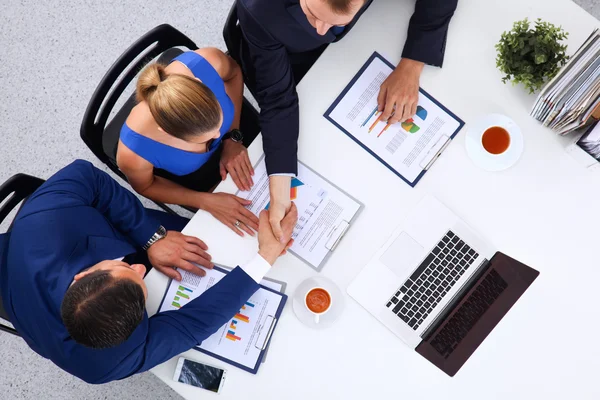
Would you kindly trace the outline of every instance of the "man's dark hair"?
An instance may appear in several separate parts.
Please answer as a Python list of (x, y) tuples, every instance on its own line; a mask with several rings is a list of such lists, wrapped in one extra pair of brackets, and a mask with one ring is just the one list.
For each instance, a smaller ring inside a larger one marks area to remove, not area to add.
[[(352, 9), (352, 4), (358, 0), (327, 0), (327, 2), (333, 12), (339, 15), (346, 15), (350, 13)], [(366, 0), (362, 0), (363, 5), (365, 1)]]
[(64, 325), (72, 338), (78, 343), (88, 347), (99, 349), (113, 347), (125, 342), (143, 320), (145, 309), (145, 298), (143, 290), (140, 285), (128, 278), (118, 279), (111, 275), (110, 271), (98, 270), (87, 275), (75, 282), (67, 291), (61, 305), (61, 314)]

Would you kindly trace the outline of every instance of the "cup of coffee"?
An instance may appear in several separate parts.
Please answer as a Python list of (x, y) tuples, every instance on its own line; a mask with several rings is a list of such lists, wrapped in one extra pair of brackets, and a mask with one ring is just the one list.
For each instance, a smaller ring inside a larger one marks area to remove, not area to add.
[(314, 315), (314, 320), (318, 325), (320, 318), (320, 316), (323, 315), (331, 309), (332, 301), (330, 293), (326, 289), (319, 287), (314, 287), (307, 292), (305, 296), (305, 305), (308, 310)]
[(500, 126), (492, 126), (483, 131), (481, 138), (481, 144), (486, 152), (492, 155), (500, 155), (506, 152), (509, 148), (511, 144), (511, 138), (510, 134), (508, 130)]

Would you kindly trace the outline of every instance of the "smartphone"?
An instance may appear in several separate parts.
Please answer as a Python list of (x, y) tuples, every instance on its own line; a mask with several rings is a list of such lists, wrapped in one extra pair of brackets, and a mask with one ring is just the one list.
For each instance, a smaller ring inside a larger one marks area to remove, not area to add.
[(173, 379), (178, 382), (201, 388), (217, 393), (219, 393), (224, 384), (226, 377), (226, 370), (187, 359), (180, 356)]

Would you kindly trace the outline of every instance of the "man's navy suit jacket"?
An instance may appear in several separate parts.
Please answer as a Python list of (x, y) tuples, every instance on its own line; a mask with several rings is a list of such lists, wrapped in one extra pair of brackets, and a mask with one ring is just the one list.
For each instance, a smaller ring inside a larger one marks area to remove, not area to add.
[[(245, 42), (242, 48), (242, 67), (255, 88), (257, 100), (261, 109), (260, 120), (268, 174), (290, 173), (297, 174), (297, 143), (299, 131), (299, 117), (298, 98), (292, 68), (295, 59), (326, 44), (342, 39), (352, 28), (373, 1), (368, 0), (352, 21), (339, 36), (330, 31), (323, 36), (318, 34), (308, 21), (300, 5), (299, 0), (237, 0), (238, 17)], [(417, 0), (414, 13), (411, 18), (402, 57), (419, 61), (436, 66), (442, 65), (449, 22), (457, 6), (458, 0)], [(395, 34), (393, 26), (389, 34)]]
[(150, 318), (145, 314), (143, 321), (125, 342), (115, 347), (106, 349), (91, 349), (76, 343), (70, 336), (62, 322), (60, 311), (62, 300), (75, 275), (101, 261), (120, 258), (139, 250), (159, 228), (159, 220), (151, 217), (136, 197), (106, 174), (85, 161), (78, 160), (61, 170), (46, 182), (30, 197), (16, 217), (11, 232), (0, 236), (0, 285), (4, 307), (11, 321), (23, 338), (34, 351), (54, 362), (57, 366), (89, 383), (102, 383), (124, 378), (136, 373), (145, 371), (199, 344), (226, 323), (258, 288), (258, 284), (240, 268), (236, 268), (210, 289), (180, 309), (157, 314)]

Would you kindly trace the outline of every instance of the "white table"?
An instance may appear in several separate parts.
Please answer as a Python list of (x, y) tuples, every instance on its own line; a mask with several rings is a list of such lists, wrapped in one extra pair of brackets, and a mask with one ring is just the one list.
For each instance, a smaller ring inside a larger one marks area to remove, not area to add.
[[(571, 54), (600, 23), (569, 0), (462, 0), (450, 27), (444, 69), (426, 68), (420, 85), (468, 123), (487, 112), (501, 112), (513, 118), (524, 132), (525, 152), (516, 167), (501, 173), (488, 173), (474, 166), (464, 148), (465, 131), (461, 132), (419, 184), (413, 190), (321, 116), (327, 108), (375, 49), (395, 64), (399, 59), (414, 1), (376, 0), (349, 35), (341, 42), (330, 46), (299, 85), (301, 129), (298, 158), (364, 203), (366, 207), (321, 272), (344, 290), (407, 213), (425, 194), (432, 193), (502, 251), (541, 271), (541, 275), (454, 378), (448, 377), (397, 339), (347, 295), (345, 312), (332, 328), (320, 332), (305, 327), (295, 316), (289, 301), (272, 340), (267, 360), (254, 376), (193, 350), (183, 356), (227, 368), (228, 376), (221, 399), (383, 399), (387, 396), (406, 399), (599, 399), (600, 389), (595, 381), (600, 370), (600, 347), (596, 345), (599, 327), (597, 308), (600, 274), (598, 267), (600, 181), (570, 158), (564, 151), (565, 141), (541, 126), (527, 114), (534, 99), (521, 88), (503, 85), (495, 65), (495, 44), (504, 30), (510, 29), (514, 20), (539, 17), (562, 26), (568, 31)], [(207, 242), (215, 261), (232, 267), (249, 259), (257, 249), (254, 239), (241, 239), (204, 212), (199, 212), (185, 229)], [(317, 273), (290, 254), (278, 260), (268, 276), (288, 282), (288, 294), (292, 294), (299, 282)], [(151, 370), (187, 399), (211, 396), (201, 390), (171, 381), (177, 357)], [(167, 279), (154, 271), (146, 278), (150, 293), (148, 308), (153, 315), (166, 287)], [(251, 160), (256, 161), (263, 151), (259, 140), (250, 147)], [(219, 186), (218, 191), (235, 192), (230, 179)]]

